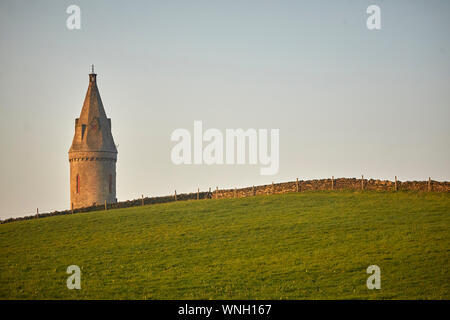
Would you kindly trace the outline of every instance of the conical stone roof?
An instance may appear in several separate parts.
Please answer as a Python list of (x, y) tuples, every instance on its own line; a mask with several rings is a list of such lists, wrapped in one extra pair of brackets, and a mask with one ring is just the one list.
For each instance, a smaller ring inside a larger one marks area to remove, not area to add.
[(75, 133), (71, 147), (69, 150), (69, 158), (76, 156), (75, 153), (97, 152), (110, 154), (110, 156), (116, 157), (117, 151), (111, 131), (111, 121), (107, 118), (96, 82), (96, 74), (92, 72), (89, 76), (89, 85), (84, 102), (80, 116), (75, 122)]

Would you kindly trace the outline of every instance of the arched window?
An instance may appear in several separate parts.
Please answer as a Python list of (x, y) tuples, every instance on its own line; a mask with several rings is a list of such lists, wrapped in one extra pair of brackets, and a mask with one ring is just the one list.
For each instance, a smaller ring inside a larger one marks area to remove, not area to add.
[(109, 178), (109, 193), (112, 193), (112, 176), (110, 173)]
[(76, 180), (76, 193), (80, 193), (80, 177), (77, 173)]

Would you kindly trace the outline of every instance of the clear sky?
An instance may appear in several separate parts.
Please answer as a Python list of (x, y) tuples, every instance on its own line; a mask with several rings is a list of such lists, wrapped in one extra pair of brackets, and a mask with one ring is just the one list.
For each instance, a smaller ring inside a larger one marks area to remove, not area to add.
[[(41, 212), (69, 209), (69, 171), (68, 152), (74, 133), (74, 119), (79, 116), (88, 84), (89, 65), (95, 63), (99, 88), (107, 115), (112, 119), (112, 130), (118, 148), (117, 177), (117, 196), (119, 201), (145, 196), (166, 195), (174, 192), (192, 192), (198, 189), (239, 187), (300, 179), (334, 177), (359, 177), (410, 180), (450, 180), (449, 124), (450, 112), (450, 1), (351, 0), (345, 1), (239, 1), (235, 0), (131, 1), (33, 1), (1, 0), (0, 5), (0, 143), (1, 156), (0, 177), (0, 218), (33, 214), (38, 206)], [(193, 131), (193, 120), (202, 120), (205, 128), (216, 128), (224, 132), (228, 128), (280, 129), (280, 170), (275, 176), (260, 176), (259, 165), (174, 165), (169, 158), (174, 142), (169, 141), (172, 131), (180, 127)], [(381, 30), (369, 31), (366, 26), (366, 9), (372, 3), (381, 7)], [(81, 9), (81, 30), (68, 30), (66, 7), (76, 3)]]

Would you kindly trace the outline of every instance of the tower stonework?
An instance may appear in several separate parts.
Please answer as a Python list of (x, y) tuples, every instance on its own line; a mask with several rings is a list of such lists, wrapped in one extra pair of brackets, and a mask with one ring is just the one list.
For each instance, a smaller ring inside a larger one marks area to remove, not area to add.
[(96, 75), (93, 71), (89, 76), (89, 85), (80, 116), (75, 121), (75, 132), (72, 144), (69, 150), (70, 176), (70, 189), (71, 207), (74, 209), (107, 203), (113, 203), (117, 202), (116, 195), (116, 173), (117, 151), (111, 131), (111, 119), (107, 118), (98, 89), (96, 81)]

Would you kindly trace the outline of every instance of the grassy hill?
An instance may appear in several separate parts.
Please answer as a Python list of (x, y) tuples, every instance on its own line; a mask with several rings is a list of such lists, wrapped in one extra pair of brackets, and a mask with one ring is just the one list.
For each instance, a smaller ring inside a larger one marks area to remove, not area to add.
[[(324, 299), (346, 298), (369, 299), (450, 299), (450, 278), (449, 267), (450, 245), (450, 193), (380, 192), (305, 192), (305, 193), (264, 196), (236, 199), (188, 201), (124, 209), (85, 213), (9, 223), (0, 226), (0, 298), (83, 299)], [(73, 264), (81, 266), (81, 290), (68, 290), (66, 268)], [(381, 290), (368, 290), (366, 268), (374, 264), (381, 268)]]

